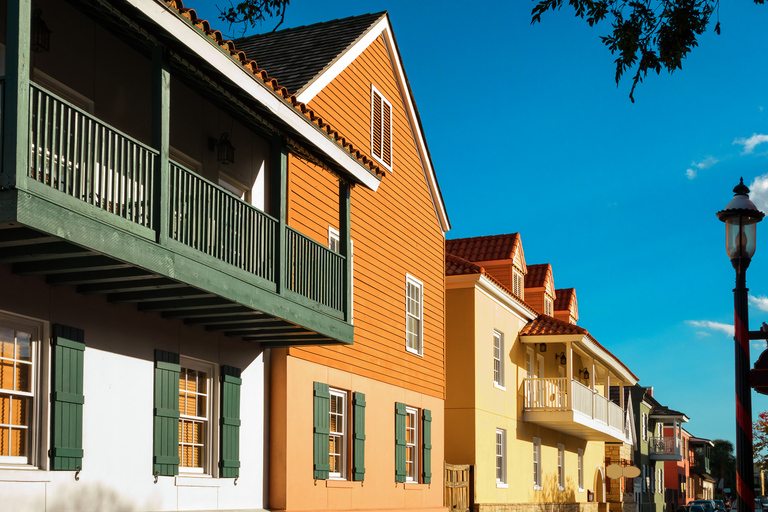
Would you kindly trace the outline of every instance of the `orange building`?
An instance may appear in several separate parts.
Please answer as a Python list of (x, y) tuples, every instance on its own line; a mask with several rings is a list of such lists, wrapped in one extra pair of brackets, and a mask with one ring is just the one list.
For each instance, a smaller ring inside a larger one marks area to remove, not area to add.
[[(352, 280), (354, 339), (353, 345), (294, 346), (271, 351), (269, 508), (275, 510), (441, 510), (445, 384), (444, 347), (444, 243), (449, 224), (414, 101), (386, 13), (376, 13), (254, 36), (235, 41), (237, 48), (270, 72), (279, 83), (319, 115), (322, 121), (343, 133), (351, 143), (386, 172), (376, 192), (357, 187), (350, 191), (312, 158), (288, 157), (287, 225), (353, 258)], [(340, 199), (351, 201), (351, 220), (338, 215)], [(351, 229), (350, 247), (343, 248), (347, 226)]]

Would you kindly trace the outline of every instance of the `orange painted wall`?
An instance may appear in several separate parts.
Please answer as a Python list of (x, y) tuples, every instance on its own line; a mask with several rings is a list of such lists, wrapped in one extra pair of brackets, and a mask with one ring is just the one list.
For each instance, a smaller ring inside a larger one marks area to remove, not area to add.
[[(439, 398), (444, 398), (444, 235), (436, 215), (389, 55), (381, 36), (308, 104), (358, 147), (370, 150), (370, 105), (372, 84), (393, 104), (393, 172), (388, 172), (376, 193), (358, 186), (352, 190), (352, 234), (354, 253), (354, 314), (355, 336), (353, 346), (299, 347), (289, 349), (289, 355)], [(326, 245), (329, 226), (338, 227), (338, 180), (328, 172), (292, 155), (289, 160), (288, 222), (292, 227)], [(407, 352), (405, 348), (405, 294), (406, 272), (424, 283), (423, 357)]]

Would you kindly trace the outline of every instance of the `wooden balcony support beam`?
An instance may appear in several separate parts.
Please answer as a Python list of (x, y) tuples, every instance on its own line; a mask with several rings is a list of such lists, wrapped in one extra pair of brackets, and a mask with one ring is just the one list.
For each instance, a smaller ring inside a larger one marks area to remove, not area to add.
[(129, 264), (115, 260), (105, 256), (88, 256), (86, 257), (62, 259), (49, 261), (41, 261), (17, 263), (13, 264), (12, 271), (17, 274), (22, 275), (49, 274), (66, 273), (76, 271), (105, 270), (129, 267)]
[(244, 324), (264, 321), (267, 322), (275, 320), (272, 316), (249, 311), (250, 312), (227, 316), (219, 315), (214, 315), (190, 318), (184, 321), (186, 325), (204, 325), (209, 330), (217, 330), (212, 326), (223, 325), (227, 325)]
[(191, 298), (196, 298), (215, 297), (215, 295), (192, 287), (186, 287), (184, 288), (175, 288), (155, 290), (148, 290), (117, 293), (109, 294), (107, 298), (109, 302), (116, 303), (142, 303), (162, 301), (169, 299), (178, 299), (185, 300)]
[(89, 283), (99, 283), (122, 282), (133, 280), (143, 280), (154, 275), (140, 268), (132, 267), (107, 270), (100, 270), (66, 273), (47, 276), (46, 282), (51, 285), (61, 285), (65, 286), (82, 285)]
[(74, 258), (86, 256), (92, 256), (96, 254), (87, 249), (71, 244), (64, 242), (52, 242), (44, 244), (35, 244), (28, 246), (18, 246), (2, 248), (0, 255), (0, 263), (11, 263), (31, 261), (36, 261), (53, 260), (65, 258)]
[(311, 331), (304, 331), (300, 328), (294, 325), (287, 325), (287, 326), (266, 328), (262, 327), (257, 329), (238, 329), (230, 331), (225, 331), (225, 335), (229, 337), (246, 337), (250, 340), (254, 340), (264, 338), (273, 338), (276, 336), (308, 336), (318, 334)]
[(285, 322), (277, 318), (271, 317), (273, 318), (256, 321), (250, 320), (247, 322), (230, 322), (221, 324), (207, 325), (206, 330), (210, 332), (221, 332), (237, 330), (245, 332), (245, 331), (249, 331), (253, 332), (270, 328), (295, 328), (296, 326), (287, 322)]
[(195, 309), (199, 309), (220, 308), (224, 309), (232, 307), (232, 303), (224, 299), (216, 297), (202, 298), (178, 300), (168, 300), (139, 303), (138, 307), (140, 311), (149, 312), (158, 312), (177, 311)]
[(188, 286), (172, 279), (160, 278), (150, 278), (146, 279), (89, 284), (78, 285), (77, 292), (85, 295), (115, 293), (148, 290), (156, 290), (174, 288), (180, 288)]
[(35, 244), (42, 244), (52, 242), (58, 240), (57, 238), (43, 233), (25, 228), (15, 228), (11, 229), (4, 229), (0, 230), (0, 248), (23, 246)]
[(161, 314), (163, 318), (170, 319), (182, 319), (186, 321), (190, 319), (208, 317), (218, 314), (230, 316), (235, 315), (241, 315), (245, 316), (252, 315), (255, 311), (247, 307), (231, 304), (227, 305), (225, 304), (212, 307), (203, 307), (191, 309), (183, 309), (172, 311), (165, 311)]

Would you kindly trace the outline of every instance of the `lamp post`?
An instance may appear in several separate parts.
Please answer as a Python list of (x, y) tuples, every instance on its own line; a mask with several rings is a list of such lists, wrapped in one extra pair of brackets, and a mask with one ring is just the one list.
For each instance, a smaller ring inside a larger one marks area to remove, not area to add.
[(749, 188), (743, 184), (743, 177), (733, 190), (734, 197), (723, 210), (717, 213), (718, 218), (726, 224), (726, 249), (736, 273), (736, 285), (734, 289), (735, 337), (735, 377), (737, 434), (736, 439), (736, 448), (737, 468), (736, 483), (740, 512), (754, 512), (754, 481), (751, 404), (749, 330), (748, 315), (748, 290), (746, 286), (746, 272), (756, 248), (756, 225), (764, 218), (764, 213), (760, 212), (749, 198)]

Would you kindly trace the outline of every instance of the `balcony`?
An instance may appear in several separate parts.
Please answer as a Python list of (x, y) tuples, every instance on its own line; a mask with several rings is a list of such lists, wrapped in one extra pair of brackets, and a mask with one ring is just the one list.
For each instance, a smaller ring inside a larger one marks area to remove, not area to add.
[(654, 436), (649, 438), (649, 455), (651, 460), (670, 461), (679, 461), (683, 460), (680, 440), (675, 437)]
[[(172, 161), (163, 170), (158, 152), (34, 83), (29, 88), (29, 111), (19, 115), (29, 116), (29, 138), (17, 136), (28, 147), (18, 148), (14, 161), (5, 157), (0, 190), (0, 263), (11, 264), (16, 274), (44, 276), (51, 285), (74, 285), (82, 294), (106, 294), (110, 302), (136, 304), (140, 311), (153, 312), (269, 346), (307, 344), (352, 343), (353, 329), (348, 320), (348, 266), (345, 258)], [(15, 161), (15, 170), (6, 164)]]
[(577, 381), (564, 378), (525, 378), (524, 383), (524, 405), (523, 420), (541, 425), (561, 432), (588, 440), (609, 441), (625, 441), (624, 416), (622, 409), (602, 395)]

